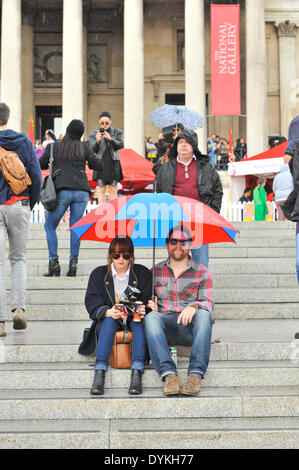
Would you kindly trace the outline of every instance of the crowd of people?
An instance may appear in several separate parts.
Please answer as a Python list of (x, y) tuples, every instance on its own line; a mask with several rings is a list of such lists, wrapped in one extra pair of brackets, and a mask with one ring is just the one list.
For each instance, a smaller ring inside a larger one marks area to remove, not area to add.
[[(212, 278), (209, 269), (209, 245), (192, 247), (192, 234), (182, 225), (177, 225), (169, 230), (166, 240), (167, 258), (154, 266), (152, 270), (135, 262), (134, 245), (130, 237), (119, 234), (113, 239), (108, 249), (107, 264), (95, 268), (90, 274), (85, 295), (85, 307), (93, 324), (79, 347), (79, 353), (85, 355), (89, 340), (96, 338), (94, 377), (90, 391), (91, 395), (102, 395), (105, 391), (105, 377), (116, 331), (120, 329), (130, 330), (132, 334), (131, 380), (128, 392), (134, 395), (142, 394), (142, 381), (147, 348), (154, 368), (164, 384), (164, 396), (183, 395), (198, 396), (209, 362), (211, 343), (213, 300)], [(91, 134), (88, 142), (80, 141), (85, 129), (83, 121), (75, 119), (68, 124), (65, 135), (57, 140), (51, 130), (47, 134), (44, 145), (44, 152), (38, 160), (36, 149), (26, 135), (7, 129), (10, 111), (6, 103), (0, 103), (0, 146), (10, 152), (14, 151), (27, 170), (32, 183), (19, 195), (13, 193), (8, 182), (0, 171), (0, 336), (6, 336), (5, 324), (7, 319), (5, 262), (5, 241), (8, 236), (11, 271), (11, 309), (14, 329), (26, 329), (26, 245), (29, 229), (30, 211), (39, 199), (42, 184), (41, 169), (49, 168), (49, 161), (53, 159), (52, 175), (57, 193), (57, 203), (55, 208), (47, 213), (45, 227), (49, 258), (47, 277), (61, 276), (56, 229), (66, 209), (70, 206), (70, 227), (82, 217), (90, 194), (90, 189), (85, 171), (86, 161), (93, 172), (99, 188), (99, 202), (102, 197), (102, 189), (108, 185), (112, 196), (117, 196), (116, 185), (123, 178), (118, 149), (123, 148), (123, 132), (113, 127), (110, 111), (100, 113), (98, 127)], [(171, 136), (160, 135), (161, 156), (155, 165), (156, 180), (155, 191), (188, 197), (202, 202), (219, 213), (223, 195), (221, 179), (209, 156), (199, 152), (197, 133), (178, 125), (171, 128)], [(286, 153), (290, 158), (295, 184), (294, 189), (282, 205), (282, 211), (293, 220), (299, 220), (296, 210), (299, 191), (297, 187), (299, 148), (290, 143)], [(170, 352), (169, 345), (191, 345), (187, 380), (181, 389), (176, 362)], [(125, 319), (119, 300), (130, 285), (140, 290), (142, 301), (138, 308), (138, 319), (129, 315)], [(254, 190), (253, 195), (257, 213), (262, 221), (267, 211), (265, 185), (267, 180), (261, 179)], [(67, 276), (76, 277), (80, 242), (71, 230), (69, 266)], [(251, 198), (252, 194), (247, 187), (243, 198)], [(294, 134), (299, 137), (297, 121)], [(298, 279), (299, 283), (299, 250), (298, 246)], [(299, 244), (299, 230), (297, 222), (297, 239)]]

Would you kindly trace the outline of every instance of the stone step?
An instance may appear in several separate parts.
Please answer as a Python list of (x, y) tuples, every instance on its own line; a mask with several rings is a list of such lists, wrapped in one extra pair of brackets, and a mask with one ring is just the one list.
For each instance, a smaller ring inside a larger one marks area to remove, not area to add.
[[(255, 247), (251, 248), (234, 246), (228, 245), (225, 247), (210, 246), (210, 257), (213, 258), (279, 258), (291, 258), (295, 259), (296, 251), (295, 246), (289, 248), (287, 247), (276, 248), (261, 247), (263, 248)], [(99, 260), (105, 260), (107, 256), (107, 249), (100, 249), (95, 246), (95, 248), (87, 248), (80, 250), (80, 255), (79, 253), (80, 260), (88, 260), (96, 258)], [(37, 249), (27, 250), (27, 260), (47, 260), (47, 253), (46, 249), (35, 248)], [(58, 250), (59, 258), (63, 260), (68, 260), (69, 256), (69, 248), (65, 249), (63, 248)], [(149, 248), (142, 249), (142, 259), (153, 259), (153, 251)], [(167, 258), (167, 253), (165, 249), (157, 249), (156, 256), (157, 260)], [(138, 258), (136, 253), (136, 260), (141, 263)]]
[[(237, 247), (241, 248), (252, 247), (263, 247), (294, 248), (296, 243), (294, 233), (292, 235), (284, 238), (275, 236), (271, 237), (258, 238), (248, 237), (240, 237), (236, 238), (236, 245), (227, 243), (210, 244), (210, 249), (213, 250), (213, 247), (224, 248), (230, 246), (234, 248)], [(81, 242), (80, 250), (91, 249), (97, 249), (98, 251), (103, 253), (104, 257), (106, 256), (109, 244), (92, 241), (87, 241), (85, 240)], [(45, 238), (36, 239), (35, 237), (28, 240), (27, 249), (30, 250), (42, 249), (47, 250), (47, 243)], [(69, 238), (63, 238), (59, 236), (59, 250), (64, 249), (69, 249), (70, 244), (69, 242)], [(137, 247), (135, 249), (135, 253), (137, 257), (145, 250)], [(157, 253), (165, 253), (165, 248), (157, 248)]]
[[(2, 421), (0, 433), (0, 449), (129, 449), (133, 455), (132, 449), (187, 449), (179, 458), (181, 464), (192, 465), (195, 461), (194, 455), (191, 449), (298, 449), (299, 432), (299, 419), (295, 417), (273, 418), (208, 418), (139, 419), (121, 420), (116, 419), (108, 420), (101, 419), (95, 420), (24, 420)], [(156, 453), (149, 452), (139, 457), (138, 463), (159, 464)], [(125, 463), (133, 468), (134, 462), (132, 457), (126, 457)], [(116, 453), (115, 457), (123, 458)]]
[[(213, 297), (216, 302), (227, 303), (251, 303), (255, 304), (266, 303), (280, 303), (284, 302), (289, 303), (294, 303), (299, 302), (299, 291), (298, 286), (291, 288), (287, 288), (283, 287), (274, 289), (272, 288), (263, 288), (257, 289), (253, 292), (252, 288), (246, 288), (239, 289), (238, 287), (230, 289), (224, 288), (215, 289)], [(27, 302), (32, 305), (59, 304), (69, 305), (70, 306), (80, 304), (84, 305), (85, 288), (72, 290), (68, 289), (47, 289), (41, 290), (37, 289), (27, 289)], [(10, 300), (10, 295), (8, 295), (8, 303)]]
[[(220, 302), (215, 304), (213, 315), (214, 320), (227, 320), (234, 319), (238, 320), (267, 319), (286, 319), (299, 318), (299, 308), (297, 303), (282, 303), (260, 304), (250, 304), (246, 303), (238, 304), (224, 304)], [(26, 317), (29, 321), (51, 321), (79, 320), (86, 321), (88, 314), (83, 304), (81, 305), (72, 305), (72, 309), (67, 305), (33, 305), (27, 304)]]
[(128, 394), (128, 389), (110, 389), (106, 395), (98, 397), (90, 396), (90, 389), (62, 390), (38, 390), (8, 391), (0, 391), (0, 420), (64, 420), (77, 419), (81, 420), (98, 419), (135, 419), (206, 418), (287, 417), (299, 417), (299, 387), (245, 387), (223, 388), (203, 388), (198, 397), (164, 397), (161, 389), (152, 388), (145, 390), (143, 394), (137, 397)]
[[(299, 361), (299, 349), (298, 340), (294, 340), (294, 335), (299, 329), (299, 319), (270, 320), (217, 320), (213, 326), (211, 352), (210, 361)], [(78, 355), (78, 346), (82, 340), (84, 328), (91, 326), (89, 321), (66, 321), (56, 321), (30, 322), (26, 330), (13, 330), (11, 322), (7, 322), (7, 336), (0, 340), (0, 363), (41, 362), (76, 362), (94, 363), (94, 358)], [(180, 347), (178, 351), (179, 355), (189, 355), (189, 348)]]
[[(297, 277), (293, 274), (270, 274), (266, 276), (262, 274), (257, 274), (253, 276), (249, 274), (237, 274), (228, 274), (224, 276), (219, 274), (213, 275), (213, 285), (214, 289), (229, 288), (233, 286), (236, 288), (266, 288), (270, 286), (273, 288), (281, 288), (298, 287), (298, 282)], [(29, 276), (27, 280), (27, 290), (51, 290), (55, 289), (68, 290), (86, 289), (88, 282), (88, 276), (83, 276), (79, 275), (73, 279), (62, 275), (58, 278), (54, 277), (48, 278), (41, 276), (37, 277)], [(7, 276), (7, 289), (9, 292), (11, 280), (10, 276)]]
[[(299, 374), (298, 363), (290, 361), (211, 361), (205, 377), (202, 383), (202, 388), (249, 387), (274, 387), (282, 383), (284, 387), (299, 387)], [(93, 380), (94, 373), (93, 368), (90, 364), (76, 363), (43, 363), (27, 364), (14, 363), (10, 364), (0, 364), (0, 371), (1, 377), (0, 390), (39, 390), (62, 389), (81, 389), (90, 388)], [(111, 389), (129, 388), (131, 372), (130, 370), (119, 370), (110, 368), (106, 374), (105, 387), (107, 391)], [(153, 367), (149, 364), (145, 370), (143, 378), (143, 389), (154, 388), (161, 388), (161, 381)], [(181, 387), (186, 382), (187, 376), (188, 358), (178, 358), (178, 370)]]
[[(283, 259), (277, 258), (233, 258), (229, 259), (223, 258), (215, 258), (210, 260), (209, 266), (212, 276), (219, 274), (220, 275), (263, 274), (267, 275), (278, 274), (293, 274), (296, 278), (295, 261), (295, 256)], [(92, 270), (96, 267), (107, 263), (106, 259), (102, 259), (94, 255), (91, 259), (79, 259), (77, 277), (85, 276), (89, 276)], [(37, 260), (29, 259), (27, 262), (27, 269), (28, 277), (34, 277), (38, 276), (42, 277), (44, 273), (48, 271), (48, 263), (46, 255), (43, 260)], [(60, 258), (61, 272), (61, 278), (66, 276), (69, 262), (67, 258)], [(152, 259), (136, 259), (136, 263), (142, 264), (150, 269), (152, 268)], [(10, 266), (7, 260), (6, 267), (7, 276), (10, 276)], [(160, 261), (166, 258), (156, 258), (156, 264)]]

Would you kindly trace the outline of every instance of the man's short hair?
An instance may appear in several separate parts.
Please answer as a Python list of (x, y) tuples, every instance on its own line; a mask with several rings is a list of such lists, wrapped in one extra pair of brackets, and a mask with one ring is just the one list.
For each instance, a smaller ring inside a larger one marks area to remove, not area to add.
[(10, 108), (4, 103), (0, 103), (0, 126), (3, 126), (7, 124), (10, 116)]
[(251, 192), (252, 191), (250, 187), (246, 187), (244, 190), (244, 194), (250, 191)]
[(187, 227), (181, 224), (180, 224), (170, 229), (168, 234), (167, 239), (171, 238), (171, 237), (173, 233), (178, 231), (184, 233), (189, 241), (192, 241), (192, 237), (191, 233)]

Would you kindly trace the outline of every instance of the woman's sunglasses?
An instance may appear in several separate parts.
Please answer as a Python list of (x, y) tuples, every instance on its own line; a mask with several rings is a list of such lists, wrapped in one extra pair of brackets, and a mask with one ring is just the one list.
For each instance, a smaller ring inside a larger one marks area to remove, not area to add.
[(192, 238), (186, 240), (186, 239), (167, 238), (166, 241), (167, 244), (176, 245), (178, 242), (181, 246), (185, 246), (186, 244), (190, 244), (192, 242)]
[(111, 254), (112, 258), (115, 259), (119, 259), (121, 255), (125, 260), (130, 260), (132, 258), (132, 254), (128, 252), (124, 253), (114, 252), (112, 253)]

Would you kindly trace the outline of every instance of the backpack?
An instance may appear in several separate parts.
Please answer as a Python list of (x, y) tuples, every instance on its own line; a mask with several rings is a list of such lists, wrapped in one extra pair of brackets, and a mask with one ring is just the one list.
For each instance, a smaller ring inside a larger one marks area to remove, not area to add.
[(14, 195), (18, 195), (25, 191), (27, 187), (31, 185), (31, 180), (23, 164), (23, 163), (15, 152), (6, 150), (0, 146), (0, 169), (6, 181), (10, 187)]

